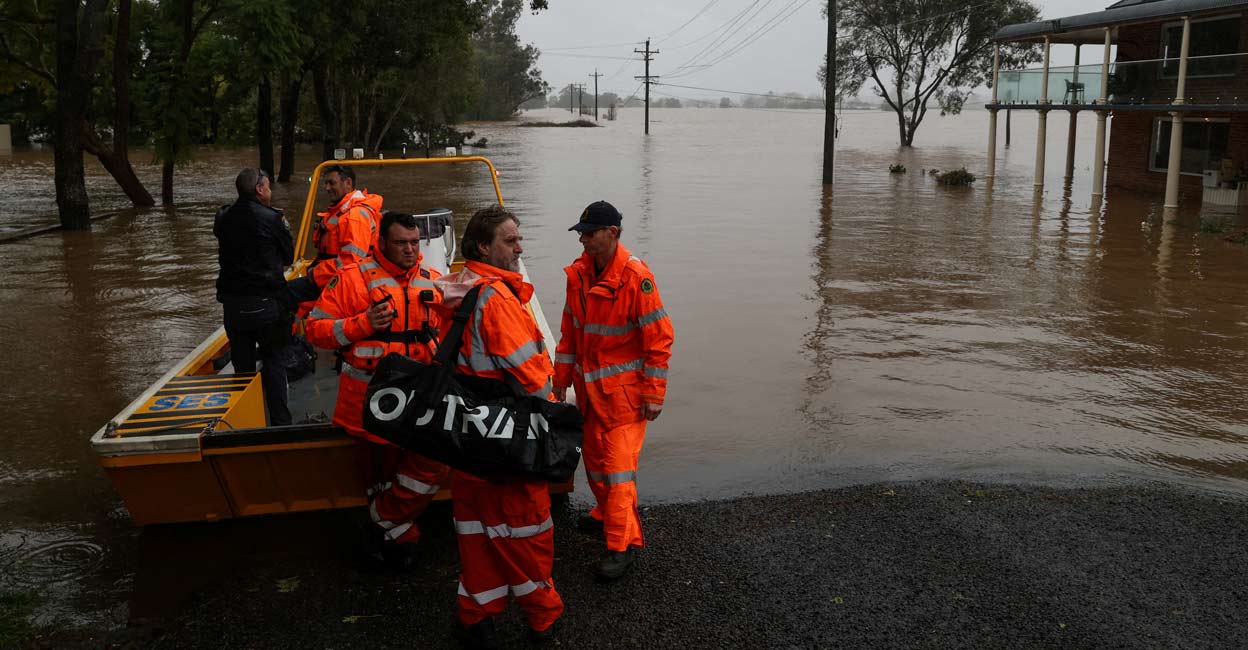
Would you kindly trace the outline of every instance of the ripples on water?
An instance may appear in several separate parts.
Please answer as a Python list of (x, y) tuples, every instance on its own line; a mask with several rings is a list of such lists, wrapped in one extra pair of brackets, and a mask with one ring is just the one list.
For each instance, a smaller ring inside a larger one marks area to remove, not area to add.
[[(562, 312), (563, 266), (580, 252), (569, 226), (588, 202), (608, 198), (624, 212), (624, 243), (652, 266), (678, 334), (664, 416), (650, 429), (641, 469), (643, 499), (667, 501), (808, 489), (861, 481), (927, 477), (1014, 477), (1059, 482), (1085, 477), (1136, 476), (1242, 490), (1248, 471), (1248, 405), (1239, 396), (1248, 374), (1248, 279), (1243, 272), (1246, 249), (1204, 232), (1192, 200), (1174, 221), (1162, 218), (1155, 197), (1111, 191), (1103, 207), (1088, 203), (1092, 125), (1083, 124), (1074, 182), (1063, 188), (1064, 123), (1050, 124), (1048, 185), (1040, 196), (1032, 192), (1034, 117), (1014, 115), (1013, 147), (1001, 153), (995, 187), (941, 188), (925, 170), (966, 166), (982, 177), (986, 119), (979, 110), (957, 118), (928, 117), (914, 150), (898, 151), (889, 114), (845, 113), (834, 195), (820, 186), (821, 117), (817, 113), (659, 109), (650, 139), (642, 137), (639, 110), (602, 129), (520, 129), (498, 124), (473, 125), (489, 139), (505, 197), (522, 218), (527, 262), (548, 317)], [(48, 584), (78, 616), (107, 618), (112, 610), (80, 602), (81, 585), (94, 603), (124, 599), (135, 540), (86, 442), (93, 431), (220, 324), (213, 288), (216, 271), (211, 219), (239, 167), (255, 164), (252, 151), (203, 150), (193, 166), (178, 171), (178, 211), (150, 210), (97, 222), (93, 233), (55, 233), (0, 246), (9, 274), (0, 291), (1, 332), (11, 341), (5, 379), (0, 562), (16, 585)], [(412, 211), (444, 206), (466, 214), (492, 200), (483, 175), (461, 166), (402, 183), (370, 170), (360, 184), (387, 196), (387, 207)], [(0, 164), (25, 190), (8, 203), (0, 228), (11, 229), (53, 213), (50, 152), (24, 152)], [(120, 206), (125, 200), (98, 168), (90, 165), (92, 197), (98, 206)], [(275, 188), (275, 201), (295, 223), (307, 186), (297, 182)], [(139, 175), (158, 191), (158, 168), (142, 166)], [(314, 150), (306, 148), (299, 157), (304, 184)], [(1240, 214), (1203, 216), (1243, 226)], [(911, 173), (888, 175), (893, 162), (904, 163)]]

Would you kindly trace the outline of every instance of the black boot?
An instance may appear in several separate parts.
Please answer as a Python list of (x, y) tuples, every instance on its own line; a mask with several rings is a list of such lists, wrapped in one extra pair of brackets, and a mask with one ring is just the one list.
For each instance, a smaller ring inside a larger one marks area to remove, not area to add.
[(603, 521), (595, 518), (588, 514), (582, 514), (577, 517), (576, 524), (576, 529), (583, 533), (601, 536), (604, 534), (604, 525)]
[(466, 628), (457, 620), (455, 624), (456, 635), (463, 647), (469, 650), (495, 650), (500, 647), (493, 617), (487, 617), (479, 622)]
[(631, 545), (626, 551), (609, 551), (599, 564), (596, 574), (600, 580), (609, 581), (617, 579), (626, 572), (636, 559), (638, 548)]
[(528, 632), (529, 639), (532, 644), (538, 646), (543, 646), (554, 645), (556, 633), (557, 622), (544, 630), (538, 631), (530, 628)]

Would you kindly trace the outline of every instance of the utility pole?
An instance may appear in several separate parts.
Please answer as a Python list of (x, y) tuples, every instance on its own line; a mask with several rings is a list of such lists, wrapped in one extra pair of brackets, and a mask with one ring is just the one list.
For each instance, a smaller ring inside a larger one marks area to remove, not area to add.
[(598, 77), (604, 76), (598, 73), (597, 69), (595, 69), (595, 74), (589, 75), (595, 79), (595, 88), (594, 97), (595, 101), (594, 108), (595, 121), (599, 121), (598, 94)]
[(574, 112), (573, 106), (573, 102), (575, 98), (574, 92), (574, 85), (570, 83), (568, 87), (569, 89), (569, 112), (572, 113)]
[(583, 91), (586, 84), (573, 84), (577, 92), (576, 96), (577, 98), (577, 109), (576, 113), (578, 118), (583, 114), (584, 105), (583, 98)]
[(826, 54), (825, 95), (825, 112), (823, 162), (822, 180), (824, 185), (831, 185), (833, 181), (834, 153), (836, 130), (835, 106), (836, 102), (836, 67), (835, 63), (836, 49), (836, 0), (829, 0), (828, 9), (828, 25)]
[(649, 72), (651, 57), (652, 54), (659, 54), (658, 50), (650, 50), (650, 39), (647, 38), (644, 51), (634, 50), (635, 53), (641, 53), (644, 55), (645, 67), (645, 75), (640, 77), (634, 78), (643, 80), (645, 87), (645, 134), (649, 134), (650, 84), (659, 78), (658, 76), (651, 76)]

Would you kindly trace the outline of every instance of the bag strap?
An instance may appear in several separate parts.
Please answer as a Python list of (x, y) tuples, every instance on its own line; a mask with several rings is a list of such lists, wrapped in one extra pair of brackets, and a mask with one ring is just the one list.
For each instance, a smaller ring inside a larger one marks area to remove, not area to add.
[(440, 343), (434, 359), (435, 363), (442, 367), (442, 372), (449, 376), (454, 367), (453, 355), (457, 354), (461, 346), (463, 334), (468, 320), (476, 305), (482, 285), (478, 284), (471, 289), (463, 298), (453, 314), (453, 322), (444, 340)]

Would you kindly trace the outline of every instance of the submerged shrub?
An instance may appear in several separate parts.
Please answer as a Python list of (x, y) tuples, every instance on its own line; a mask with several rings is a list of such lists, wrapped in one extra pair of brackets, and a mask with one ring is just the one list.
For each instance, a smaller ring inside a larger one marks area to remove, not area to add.
[(903, 174), (907, 171), (905, 166), (899, 163), (891, 165), (890, 164), (889, 171), (892, 174)]
[(968, 171), (965, 167), (959, 169), (937, 174), (937, 181), (943, 185), (952, 186), (964, 186), (969, 185), (975, 181), (975, 176)]

